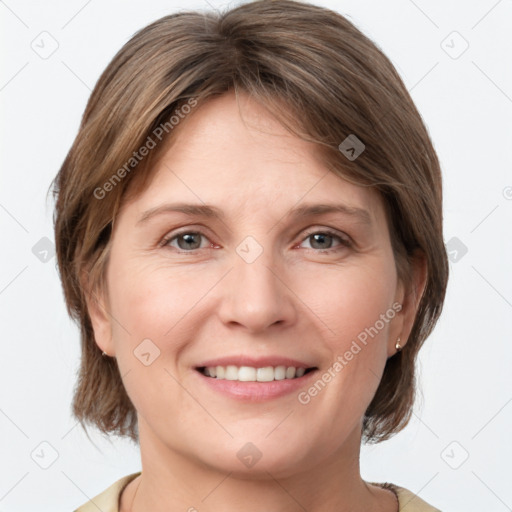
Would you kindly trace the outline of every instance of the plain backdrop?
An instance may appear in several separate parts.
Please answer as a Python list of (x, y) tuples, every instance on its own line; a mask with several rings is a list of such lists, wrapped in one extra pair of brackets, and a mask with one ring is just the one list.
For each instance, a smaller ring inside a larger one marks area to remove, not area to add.
[[(455, 1), (397, 0), (385, 1), (328, 0), (314, 3), (342, 12), (385, 51), (400, 72), (428, 127), (442, 165), (444, 180), (445, 239), (450, 255), (450, 279), (443, 317), (419, 355), (420, 391), (410, 426), (384, 444), (362, 448), (362, 476), (369, 481), (390, 481), (408, 488), (444, 511), (487, 512), (512, 510), (511, 472), (512, 368), (511, 320), (512, 316), (512, 154), (512, 2), (508, 0)], [(140, 469), (138, 447), (117, 437), (107, 441), (92, 429), (88, 438), (69, 411), (79, 360), (79, 331), (67, 316), (53, 254), (52, 202), (45, 195), (75, 136), (89, 94), (101, 72), (124, 43), (142, 26), (180, 9), (225, 9), (230, 3), (211, 0), (180, 1), (56, 0), (49, 2), (0, 0), (2, 50), (1, 54), (0, 99), (2, 122), (0, 206), (1, 243), (0, 290), (1, 337), (0, 378), (0, 512), (73, 510), (119, 478)]]

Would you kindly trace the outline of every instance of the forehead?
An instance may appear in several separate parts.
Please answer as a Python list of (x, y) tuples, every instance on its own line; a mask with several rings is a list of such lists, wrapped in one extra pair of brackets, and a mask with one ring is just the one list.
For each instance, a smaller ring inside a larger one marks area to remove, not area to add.
[(290, 209), (302, 202), (310, 203), (341, 202), (353, 207), (366, 209), (375, 219), (382, 214), (382, 201), (377, 192), (368, 187), (361, 187), (348, 182), (327, 169), (322, 160), (317, 146), (290, 133), (282, 125), (267, 109), (244, 94), (237, 98), (233, 93), (227, 93), (204, 104), (187, 117), (163, 150), (152, 172), (152, 177), (148, 187), (131, 202), (131, 206), (140, 211), (171, 201), (214, 204), (235, 214), (275, 211), (277, 214)]

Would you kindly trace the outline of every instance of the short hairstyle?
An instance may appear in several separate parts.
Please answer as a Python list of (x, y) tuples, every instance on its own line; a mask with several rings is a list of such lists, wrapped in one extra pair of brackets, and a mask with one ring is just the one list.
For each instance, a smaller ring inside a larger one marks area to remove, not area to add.
[[(105, 271), (111, 245), (112, 224), (121, 205), (130, 196), (139, 194), (149, 179), (156, 158), (179, 129), (179, 122), (189, 110), (196, 110), (209, 99), (232, 91), (245, 93), (266, 108), (291, 133), (317, 145), (326, 168), (350, 182), (375, 189), (383, 199), (399, 278), (410, 284), (412, 258), (420, 251), (427, 263), (427, 279), (410, 336), (403, 350), (387, 360), (381, 382), (363, 418), (362, 439), (373, 444), (383, 440), (404, 428), (411, 416), (415, 393), (415, 367), (417, 354), (441, 313), (448, 277), (448, 264), (442, 229), (442, 193), (440, 165), (425, 125), (397, 71), (381, 50), (342, 15), (324, 8), (292, 0), (257, 0), (223, 12), (181, 12), (163, 17), (137, 32), (116, 54), (99, 79), (89, 99), (77, 135), (52, 185), (56, 204), (54, 219), (57, 260), (69, 314), (79, 323), (81, 330), (81, 362), (73, 398), (73, 413), (85, 429), (90, 423), (106, 434), (112, 433), (138, 441), (137, 413), (124, 388), (116, 359), (103, 357), (95, 342), (86, 302), (87, 295), (104, 286)], [(338, 147), (351, 134), (364, 144), (364, 151), (356, 158), (348, 158)], [(143, 146), (149, 148), (144, 158), (139, 158)], [(84, 274), (91, 287), (84, 286)]]

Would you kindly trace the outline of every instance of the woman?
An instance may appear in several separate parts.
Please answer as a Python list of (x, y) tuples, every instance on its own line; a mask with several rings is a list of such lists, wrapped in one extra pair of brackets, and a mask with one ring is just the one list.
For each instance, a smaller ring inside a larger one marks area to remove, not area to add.
[(381, 442), (404, 428), (410, 418), (414, 392), (414, 364), (419, 350), (440, 316), (449, 271), (442, 236), (442, 196), (439, 163), (426, 130), (403, 84), (389, 60), (344, 17), (323, 8), (287, 0), (263, 0), (240, 6), (220, 15), (188, 12), (165, 17), (138, 32), (116, 55), (99, 80), (88, 103), (79, 133), (55, 181), (56, 207), (55, 224), (58, 261), (69, 311), (81, 325), (82, 359), (73, 405), (76, 418), (105, 432), (128, 436), (140, 443), (142, 471), (125, 477), (78, 509), (129, 512), (170, 510), (393, 511), (437, 511), (405, 488), (392, 484), (365, 482), (359, 473), (360, 442)]

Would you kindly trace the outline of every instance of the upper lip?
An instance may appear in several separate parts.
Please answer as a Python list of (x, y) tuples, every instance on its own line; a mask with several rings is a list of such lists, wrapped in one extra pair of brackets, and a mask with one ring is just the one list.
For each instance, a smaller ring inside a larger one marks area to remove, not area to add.
[(280, 366), (300, 368), (304, 368), (306, 369), (316, 367), (312, 364), (287, 357), (275, 356), (255, 357), (240, 355), (238, 356), (226, 356), (205, 361), (198, 365), (197, 368), (221, 366), (227, 366), (231, 365), (239, 367), (244, 366), (258, 368), (268, 367), (270, 366), (275, 367)]

